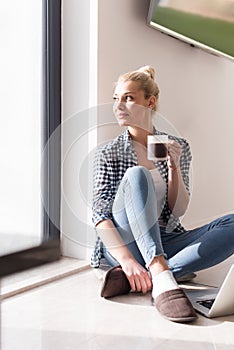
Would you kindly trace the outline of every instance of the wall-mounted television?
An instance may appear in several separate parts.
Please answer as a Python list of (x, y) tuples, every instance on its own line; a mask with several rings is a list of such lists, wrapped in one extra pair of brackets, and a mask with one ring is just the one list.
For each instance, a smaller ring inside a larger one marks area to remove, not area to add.
[(234, 0), (151, 0), (148, 14), (147, 23), (152, 27), (164, 33), (188, 43), (193, 46), (201, 48), (216, 55), (225, 57), (234, 61)]

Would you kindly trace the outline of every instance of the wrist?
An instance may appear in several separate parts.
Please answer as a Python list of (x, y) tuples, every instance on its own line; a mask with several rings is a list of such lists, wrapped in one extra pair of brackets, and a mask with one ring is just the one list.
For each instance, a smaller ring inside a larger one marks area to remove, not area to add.
[(169, 170), (174, 171), (178, 170), (179, 166), (180, 165), (175, 166), (177, 165), (172, 166), (174, 165), (168, 165)]
[(121, 257), (119, 260), (120, 265), (124, 268), (131, 265), (135, 260), (133, 256), (132, 255), (128, 255), (128, 256)]

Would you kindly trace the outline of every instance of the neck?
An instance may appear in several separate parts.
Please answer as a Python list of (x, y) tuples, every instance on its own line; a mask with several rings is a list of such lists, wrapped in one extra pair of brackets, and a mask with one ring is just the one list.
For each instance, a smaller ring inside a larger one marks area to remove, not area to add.
[(145, 147), (147, 144), (147, 136), (151, 134), (153, 134), (153, 126), (148, 129), (149, 130), (135, 127), (128, 127), (128, 129), (132, 139), (137, 142), (143, 144)]

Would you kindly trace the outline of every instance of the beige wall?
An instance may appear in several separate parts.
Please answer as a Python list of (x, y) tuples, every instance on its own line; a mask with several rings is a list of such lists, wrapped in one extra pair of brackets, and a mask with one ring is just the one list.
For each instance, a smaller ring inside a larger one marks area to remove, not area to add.
[[(190, 141), (193, 155), (193, 185), (192, 200), (184, 221), (187, 227), (192, 227), (225, 213), (234, 211), (234, 118), (233, 107), (234, 85), (234, 63), (223, 58), (214, 56), (163, 34), (154, 29), (147, 26), (146, 22), (149, 0), (99, 0), (98, 81), (98, 100), (100, 104), (111, 103), (113, 83), (121, 73), (148, 64), (155, 66), (157, 74), (157, 79), (160, 89), (160, 100), (159, 111), (168, 121), (172, 123), (181, 135)], [(99, 120), (100, 124), (107, 120), (114, 121), (113, 116), (100, 115)], [(110, 138), (110, 129), (107, 134), (99, 135), (99, 139)], [(113, 136), (117, 132), (116, 127)]]

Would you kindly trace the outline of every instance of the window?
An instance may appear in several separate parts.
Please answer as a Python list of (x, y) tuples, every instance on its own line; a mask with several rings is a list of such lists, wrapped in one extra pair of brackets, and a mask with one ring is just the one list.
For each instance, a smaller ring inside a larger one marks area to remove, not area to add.
[[(59, 236), (60, 232), (59, 222), (60, 210), (60, 133), (59, 129), (61, 120), (61, 0), (12, 0), (9, 2), (0, 0), (0, 48), (1, 52), (0, 59), (1, 81), (0, 85), (1, 93), (1, 113), (0, 144), (1, 148), (0, 215), (0, 237), (1, 241), (0, 252), (0, 272), (1, 276), (59, 258), (60, 254)], [(56, 128), (57, 137), (53, 138), (53, 142), (49, 142)]]

